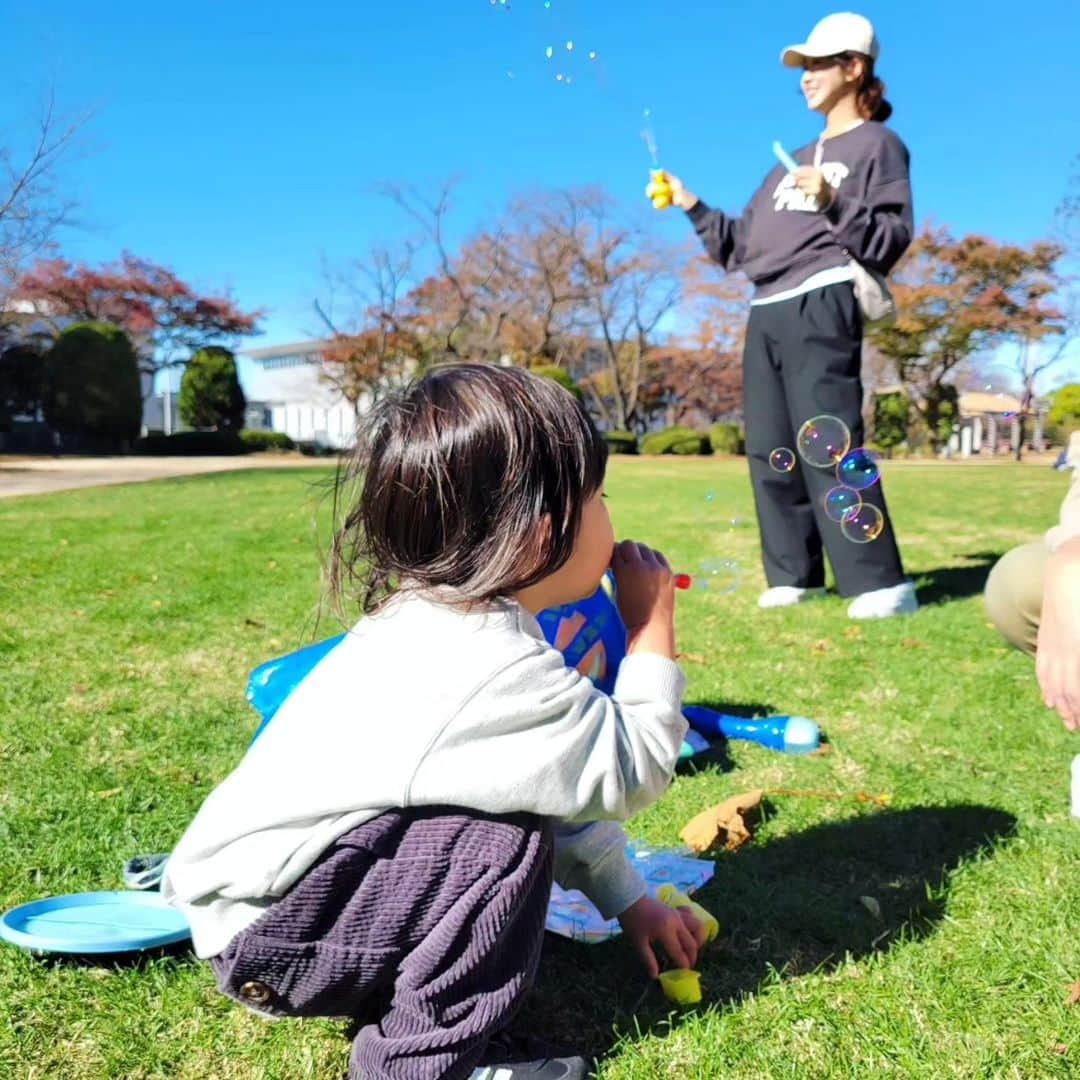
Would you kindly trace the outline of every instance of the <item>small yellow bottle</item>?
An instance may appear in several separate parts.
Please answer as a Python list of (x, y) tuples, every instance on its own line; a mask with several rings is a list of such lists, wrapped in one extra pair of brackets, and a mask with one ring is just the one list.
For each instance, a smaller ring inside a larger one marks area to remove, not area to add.
[(689, 909), (692, 913), (704, 927), (706, 932), (706, 942), (714, 941), (719, 936), (719, 924), (717, 919), (710, 913), (686, 895), (676, 889), (674, 885), (667, 883), (659, 887), (656, 894), (657, 900), (674, 909), (684, 908)]
[(700, 974), (694, 969), (674, 969), (660, 973), (659, 980), (664, 995), (671, 1001), (677, 1004), (686, 1005), (699, 1003), (702, 999), (702, 993), (700, 983)]
[(666, 173), (663, 169), (658, 168), (650, 171), (650, 182), (646, 189), (646, 195), (651, 201), (654, 208), (658, 210), (664, 210), (672, 204), (672, 190), (668, 181)]

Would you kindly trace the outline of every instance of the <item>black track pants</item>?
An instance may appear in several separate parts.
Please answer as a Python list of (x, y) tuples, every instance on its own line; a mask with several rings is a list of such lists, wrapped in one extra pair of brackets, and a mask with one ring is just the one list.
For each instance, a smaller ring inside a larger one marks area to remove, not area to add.
[[(860, 544), (848, 540), (824, 512), (824, 496), (839, 483), (834, 469), (812, 468), (797, 454), (796, 435), (804, 421), (823, 414), (840, 418), (850, 429), (853, 448), (863, 445), (861, 366), (862, 321), (851, 284), (841, 283), (751, 309), (744, 355), (744, 402), (747, 452), (761, 540), (765, 574), (769, 586), (817, 587), (824, 584), (823, 546), (833, 570), (840, 595), (846, 597), (899, 584), (905, 577), (880, 483), (861, 493), (864, 502), (877, 506), (884, 514), (885, 528), (876, 541)], [(768, 463), (772, 450), (784, 446), (796, 452), (797, 464), (790, 473), (777, 472)]]

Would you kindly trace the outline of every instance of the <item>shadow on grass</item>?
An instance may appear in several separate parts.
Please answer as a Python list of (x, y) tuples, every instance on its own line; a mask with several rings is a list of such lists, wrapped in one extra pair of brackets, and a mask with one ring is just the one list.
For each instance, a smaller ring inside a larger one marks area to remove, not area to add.
[[(722, 946), (711, 945), (699, 959), (704, 998), (698, 1010), (733, 1003), (774, 977), (791, 978), (817, 970), (832, 970), (848, 954), (857, 958), (930, 935), (946, 908), (949, 874), (965, 859), (991, 849), (995, 841), (1014, 832), (1015, 817), (978, 804), (870, 812), (718, 857), (715, 878), (695, 896), (720, 919)], [(548, 935), (537, 987), (519, 1018), (521, 1027), (563, 1042), (569, 1040), (594, 1056), (602, 1056), (622, 1037), (668, 1030), (673, 1008), (644, 976), (637, 959), (622, 941), (586, 946)], [(876, 900), (880, 914), (874, 912), (863, 896)]]
[(928, 605), (965, 598), (982, 593), (990, 570), (1003, 553), (999, 552), (978, 552), (964, 555), (967, 565), (940, 568), (915, 574), (917, 595), (920, 605)]

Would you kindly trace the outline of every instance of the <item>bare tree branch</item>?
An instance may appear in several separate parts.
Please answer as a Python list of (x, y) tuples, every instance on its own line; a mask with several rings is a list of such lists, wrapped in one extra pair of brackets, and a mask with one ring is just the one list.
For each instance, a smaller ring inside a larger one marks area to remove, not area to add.
[(0, 146), (0, 296), (6, 296), (30, 261), (45, 251), (60, 227), (71, 222), (76, 202), (61, 193), (59, 174), (62, 164), (73, 150), (79, 134), (89, 119), (88, 114), (71, 119), (61, 117), (57, 111), (54, 88), (49, 88), (34, 135), (25, 151), (18, 151), (10, 145)]

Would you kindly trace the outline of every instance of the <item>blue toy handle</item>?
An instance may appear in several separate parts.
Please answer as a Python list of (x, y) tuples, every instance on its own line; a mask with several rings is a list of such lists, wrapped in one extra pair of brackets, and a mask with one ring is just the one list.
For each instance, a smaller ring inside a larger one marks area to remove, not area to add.
[(246, 699), (260, 715), (261, 721), (251, 742), (257, 739), (285, 699), (327, 653), (344, 639), (343, 634), (316, 643), (289, 654), (266, 661), (251, 672), (246, 691)]
[(754, 719), (743, 718), (717, 712), (704, 706), (685, 705), (682, 712), (692, 728), (706, 736), (748, 740), (778, 751), (792, 753), (808, 753), (820, 745), (820, 732), (816, 723), (804, 717), (782, 716)]

